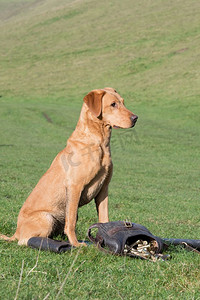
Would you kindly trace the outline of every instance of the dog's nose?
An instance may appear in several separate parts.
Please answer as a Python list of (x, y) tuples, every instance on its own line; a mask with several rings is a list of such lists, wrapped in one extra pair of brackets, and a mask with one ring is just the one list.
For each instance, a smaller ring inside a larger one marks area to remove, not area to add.
[(132, 128), (134, 126), (138, 118), (138, 116), (136, 115), (132, 115), (131, 118), (132, 124)]

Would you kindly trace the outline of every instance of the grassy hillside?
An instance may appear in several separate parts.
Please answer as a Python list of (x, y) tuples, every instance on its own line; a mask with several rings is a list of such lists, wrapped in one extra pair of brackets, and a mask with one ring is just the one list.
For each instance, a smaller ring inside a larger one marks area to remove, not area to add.
[[(15, 1), (1, 2), (1, 11), (2, 17), (0, 39), (1, 37), (1, 75), (3, 87), (2, 94), (6, 96), (15, 96), (35, 98), (46, 97), (56, 98), (65, 97), (72, 94), (78, 96), (95, 87), (108, 86), (115, 86), (124, 93), (135, 97), (140, 100), (156, 100), (164, 97), (168, 100), (184, 99), (186, 103), (189, 97), (199, 94), (199, 58), (199, 18), (198, 1), (128, 1), (91, 1), (58, 1), (30, 1)], [(9, 9), (5, 9), (7, 2), (9, 3)]]
[[(165, 237), (200, 238), (199, 200), (200, 152), (200, 107), (199, 12), (200, 6), (198, 0), (162, 1), (164, 0), (119, 1), (23, 0), (0, 0), (0, 208), (0, 232), (10, 235), (15, 231), (18, 212), (23, 203), (41, 176), (46, 171), (54, 157), (65, 145), (67, 139), (72, 132), (78, 119), (84, 95), (92, 89), (110, 86), (116, 88), (125, 99), (126, 106), (140, 116), (135, 129), (125, 130), (113, 130), (111, 146), (114, 166), (114, 172), (110, 188), (110, 220), (128, 219), (147, 226), (154, 234)], [(172, 256), (172, 261), (153, 264), (148, 262), (117, 257), (107, 256), (92, 247), (75, 251), (60, 256), (55, 254), (37, 251), (0, 241), (0, 299), (96, 299), (147, 299), (199, 299), (200, 279), (200, 255), (171, 247), (168, 251)], [(97, 221), (94, 202), (79, 210), (79, 220), (77, 226), (78, 238), (83, 239), (89, 226)]]

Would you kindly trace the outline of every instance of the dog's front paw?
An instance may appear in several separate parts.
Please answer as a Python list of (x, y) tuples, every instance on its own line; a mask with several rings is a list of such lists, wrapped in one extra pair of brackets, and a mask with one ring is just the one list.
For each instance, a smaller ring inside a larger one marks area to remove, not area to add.
[(84, 242), (78, 242), (72, 245), (75, 247), (87, 247), (87, 244)]

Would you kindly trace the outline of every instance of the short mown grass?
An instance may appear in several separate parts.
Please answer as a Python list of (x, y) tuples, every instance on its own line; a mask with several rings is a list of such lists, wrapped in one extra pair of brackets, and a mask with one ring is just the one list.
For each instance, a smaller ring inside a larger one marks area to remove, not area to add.
[[(156, 235), (164, 237), (200, 239), (200, 218), (199, 214), (200, 200), (200, 132), (199, 27), (199, 1), (167, 1), (129, 1), (64, 1), (0, 0), (0, 38), (1, 42), (0, 71), (1, 78), (0, 105), (0, 232), (9, 235), (14, 234), (19, 209), (39, 179), (49, 167), (56, 154), (65, 147), (66, 141), (76, 126), (84, 95), (92, 89), (110, 86), (116, 88), (123, 97), (128, 108), (140, 116), (135, 128), (126, 130), (113, 130), (111, 145), (114, 172), (110, 187), (110, 220), (128, 220), (145, 225)], [(113, 256), (102, 253), (92, 246), (60, 255), (19, 246), (15, 243), (0, 242), (0, 299), (7, 299), (196, 299), (200, 299), (200, 255), (171, 246), (167, 251), (173, 258), (166, 262), (151, 263), (146, 261)], [(77, 225), (77, 237), (84, 240), (89, 226), (97, 221), (95, 206), (93, 202), (79, 210), (79, 219)]]

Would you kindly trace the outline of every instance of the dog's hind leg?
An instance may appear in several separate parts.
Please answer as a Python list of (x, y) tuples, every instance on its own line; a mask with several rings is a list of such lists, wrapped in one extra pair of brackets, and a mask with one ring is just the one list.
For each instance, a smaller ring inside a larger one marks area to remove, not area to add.
[(20, 233), (19, 238), (18, 245), (27, 245), (28, 241), (31, 237), (49, 237), (51, 234), (53, 230), (54, 222), (53, 223), (53, 218), (50, 214), (45, 212), (40, 213), (36, 212), (34, 217), (34, 215), (31, 216), (31, 222), (29, 219), (20, 226)]

